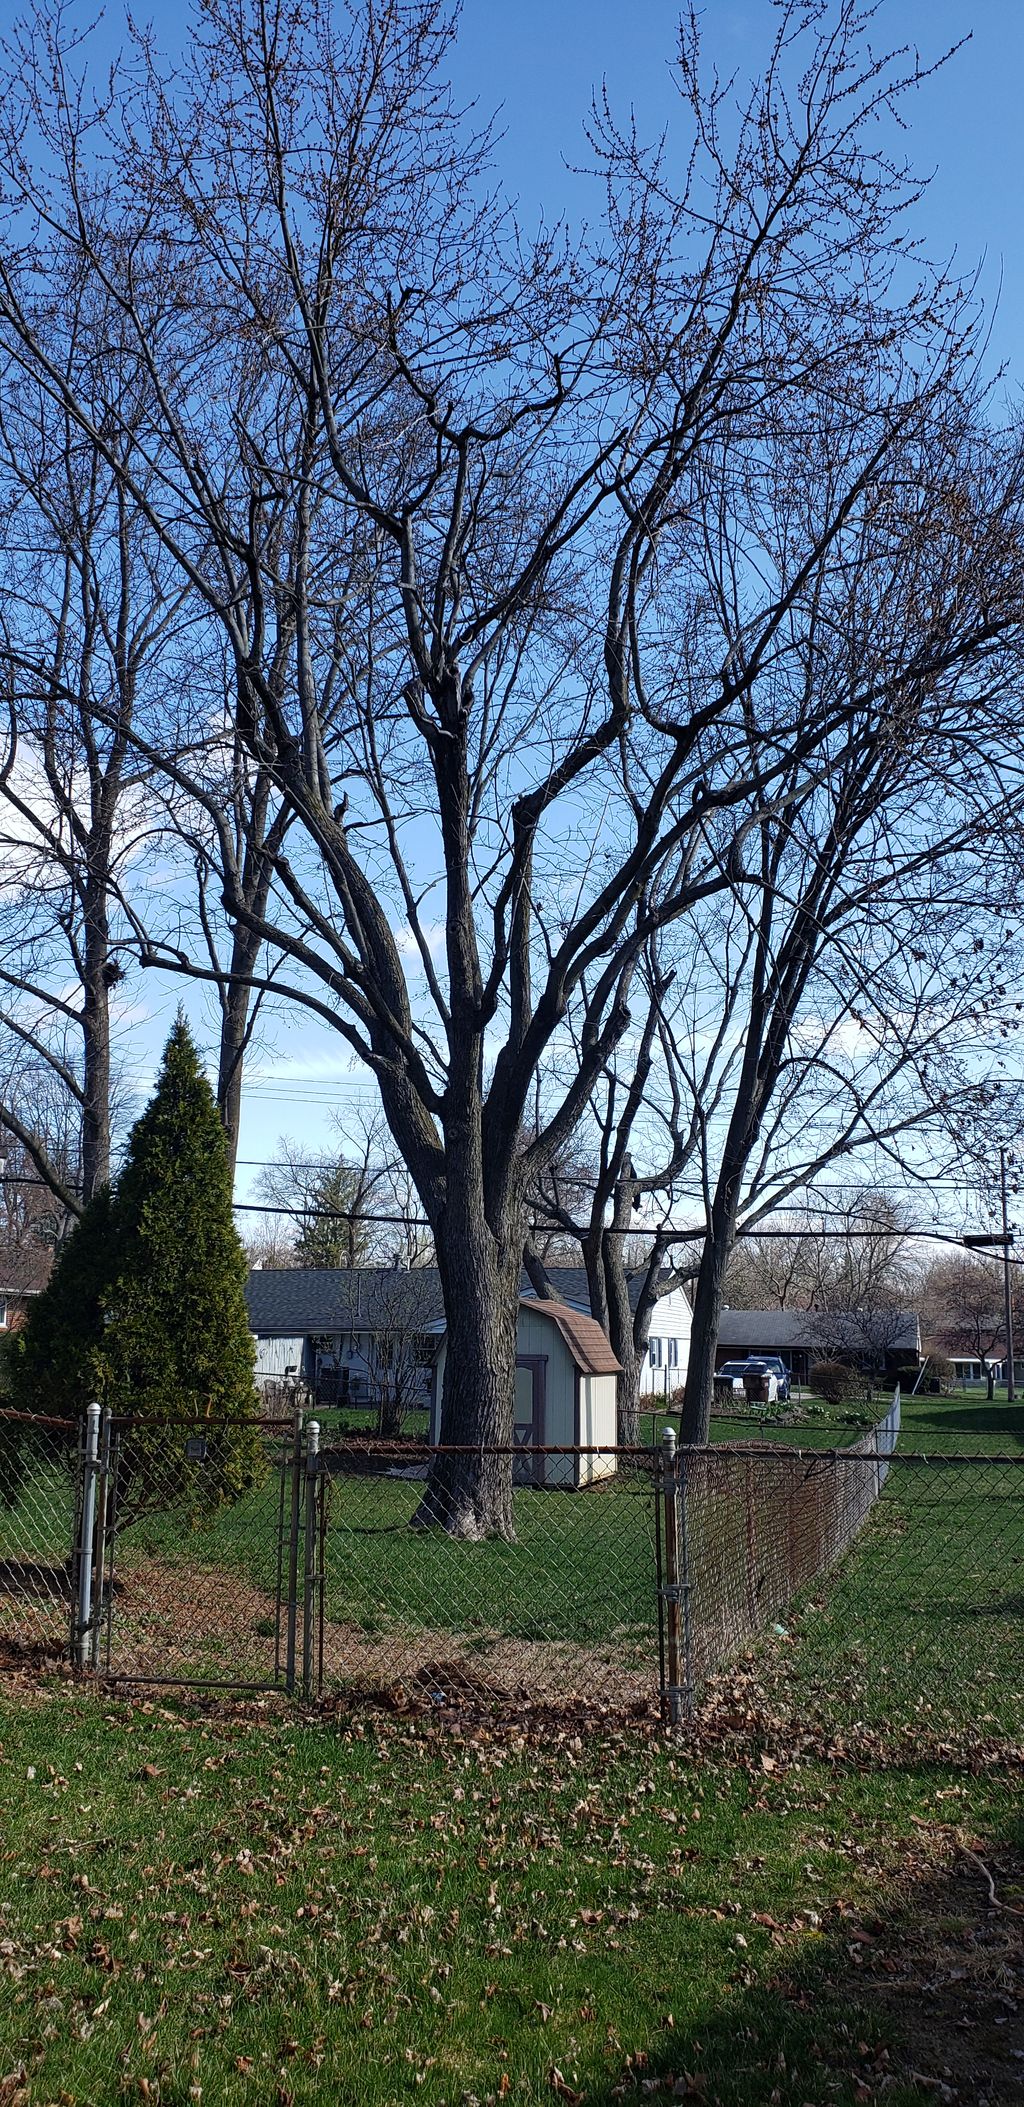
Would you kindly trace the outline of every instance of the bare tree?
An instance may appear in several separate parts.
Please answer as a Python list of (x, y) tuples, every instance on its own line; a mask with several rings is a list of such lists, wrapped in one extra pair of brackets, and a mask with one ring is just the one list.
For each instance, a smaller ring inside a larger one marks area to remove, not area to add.
[[(696, 1266), (692, 1252), (680, 1247), (673, 1219), (675, 1184), (693, 1156), (698, 1120), (693, 1104), (685, 1106), (679, 1087), (669, 1003), (672, 977), (661, 972), (657, 942), (650, 938), (638, 976), (647, 1007), (639, 1033), (627, 1038), (604, 1066), (591, 1094), (587, 1125), (577, 1136), (577, 1157), (570, 1169), (556, 1161), (540, 1177), (532, 1198), (537, 1224), (527, 1244), (527, 1262), (540, 1292), (550, 1292), (545, 1275), (554, 1235), (576, 1245), (583, 1258), (592, 1312), (607, 1334), (621, 1368), (618, 1384), (618, 1439), (628, 1445), (639, 1439), (640, 1393), (652, 1318), (659, 1298), (690, 1280)], [(636, 1224), (639, 1211), (660, 1211), (661, 1220), (638, 1238)], [(593, 1136), (593, 1153), (586, 1154), (586, 1142)], [(634, 1158), (642, 1150), (643, 1168)]]
[(1002, 1282), (994, 1263), (962, 1253), (936, 1259), (928, 1268), (921, 1283), (920, 1299), (926, 1339), (938, 1345), (945, 1354), (970, 1355), (984, 1368), (987, 1358), (1005, 1351), (1005, 1324), (1002, 1300)]
[(759, 1309), (800, 1310), (812, 1307), (815, 1290), (822, 1274), (822, 1241), (827, 1232), (809, 1225), (799, 1226), (788, 1219), (769, 1236), (753, 1233), (738, 1240), (729, 1259), (725, 1279), (725, 1302), (730, 1309)]
[[(790, 615), (824, 569), (838, 579), (889, 457), (905, 463), (964, 373), (969, 326), (960, 292), (916, 264), (907, 296), (911, 181), (878, 150), (876, 123), (921, 75), (915, 60), (867, 51), (867, 20), (852, 0), (786, 5), (764, 75), (728, 130), (721, 91), (702, 82), (694, 21), (684, 24), (677, 71), (694, 150), (682, 178), (599, 107), (591, 143), (607, 192), (606, 224), (592, 249), (547, 232), (530, 244), (479, 183), (485, 145), (453, 113), (442, 71), (454, 24), (436, 0), (387, 0), (336, 25), (324, 0), (296, 12), (267, 0), (210, 0), (181, 67), (162, 72), (148, 40), (96, 105), (79, 92), (66, 17), (39, 12), (12, 49), (2, 102), (4, 235), (0, 311), (6, 349), (99, 445), (229, 650), (237, 691), (226, 726), (182, 707), (137, 747), (210, 821), (228, 918), (285, 961), (272, 986), (329, 1021), (375, 1076), (388, 1123), (433, 1230), (449, 1331), (442, 1436), (477, 1453), (436, 1457), (420, 1515), (469, 1537), (512, 1530), (510, 1469), (494, 1454), (511, 1432), (516, 1302), (531, 1186), (569, 1139), (629, 1023), (633, 982), (649, 936), (735, 888), (759, 825), (795, 808), (871, 735), (844, 686), (801, 695)], [(147, 376), (152, 487), (95, 422), (79, 373), (53, 357), (38, 318), (47, 271), (65, 257), (114, 300)], [(919, 625), (904, 682), (919, 694), (1018, 624), (1006, 547), (991, 539), (951, 621)], [(225, 738), (267, 772), (291, 818), (265, 908), (248, 895), (222, 787)], [(708, 549), (737, 546), (736, 523), (774, 488), (809, 492), (768, 566), (742, 560), (727, 634), (705, 583)], [(578, 1064), (558, 1083), (558, 1054), (571, 1006), (580, 1008)], [(546, 1070), (543, 1125), (526, 1129), (538, 1071)], [(168, 952), (168, 961), (210, 980), (216, 970)]]
[(97, 313), (93, 289), (67, 274), (51, 295), (62, 302), (62, 327), (43, 336), (51, 355), (73, 362), (75, 349), (105, 336), (107, 356), (90, 366), (88, 404), (90, 421), (109, 435), (100, 443), (36, 379), (8, 369), (0, 395), (0, 491), (7, 513), (3, 568), (6, 734), (0, 757), (0, 848), (4, 871), (0, 900), (0, 1033), (16, 1075), (20, 1047), (36, 1080), (45, 1066), (51, 1090), (63, 1091), (81, 1136), (73, 1158), (58, 1166), (43, 1140), (43, 1120), (8, 1096), (0, 1102), (0, 1125), (17, 1136), (61, 1206), (73, 1215), (109, 1179), (114, 1078), (110, 1003), (128, 961), (130, 929), (120, 908), (125, 878), (144, 849), (150, 814), (146, 787), (151, 771), (132, 743), (133, 720), (152, 689), (183, 592), (119, 469), (130, 456), (133, 474), (146, 474), (139, 452), (137, 365), (117, 342), (108, 304)]
[(402, 1434), (409, 1411), (423, 1407), (427, 1388), (426, 1373), (437, 1347), (437, 1340), (422, 1332), (422, 1303), (410, 1273), (397, 1265), (375, 1278), (373, 1296), (375, 1327), (369, 1351), (370, 1377), (375, 1397), (378, 1435), (384, 1439), (396, 1439)]

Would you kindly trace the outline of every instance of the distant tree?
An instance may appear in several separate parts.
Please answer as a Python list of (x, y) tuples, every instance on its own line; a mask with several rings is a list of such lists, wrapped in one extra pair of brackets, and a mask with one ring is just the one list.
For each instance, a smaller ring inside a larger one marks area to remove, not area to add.
[[(21, 1288), (36, 1290), (44, 1285), (51, 1269), (53, 1252), (67, 1222), (65, 1212), (39, 1174), (27, 1149), (8, 1133), (0, 1130), (0, 1289)], [(38, 1117), (34, 1123), (37, 1134), (41, 1130), (44, 1120)], [(51, 1141), (52, 1155), (58, 1151)], [(35, 1109), (46, 1112), (45, 1104)]]
[(261, 1170), (254, 1190), (267, 1205), (267, 1217), (250, 1238), (251, 1255), (268, 1265), (326, 1267), (394, 1266), (406, 1271), (434, 1261), (433, 1240), (424, 1219), (411, 1174), (399, 1155), (379, 1112), (333, 1120), (333, 1148), (314, 1152), (286, 1136), (280, 1137), (273, 1157)]
[(820, 1232), (809, 1226), (786, 1235), (764, 1236), (753, 1235), (739, 1239), (729, 1260), (725, 1281), (725, 1304), (731, 1309), (808, 1309), (821, 1276)]
[(268, 1204), (268, 1221), (275, 1221), (274, 1208), (287, 1211), (277, 1218), (281, 1240), (290, 1239), (291, 1253), (283, 1263), (302, 1267), (344, 1268), (362, 1265), (369, 1261), (367, 1230), (361, 1218), (368, 1201), (371, 1182), (358, 1165), (312, 1152), (286, 1136), (280, 1138), (273, 1159), (262, 1168), (256, 1186), (257, 1196)]
[(80, 1418), (89, 1402), (110, 1396), (110, 1372), (105, 1339), (105, 1308), (117, 1276), (118, 1257), (112, 1189), (103, 1185), (85, 1209), (63, 1245), (46, 1289), (34, 1302), (12, 1354), (12, 1386), (15, 1404), (24, 1411), (74, 1420)]
[(808, 1379), (811, 1390), (828, 1404), (834, 1407), (859, 1397), (862, 1391), (862, 1381), (855, 1368), (840, 1359), (829, 1359), (811, 1366)]
[(376, 1324), (371, 1357), (371, 1376), (376, 1392), (377, 1434), (385, 1440), (400, 1437), (408, 1411), (424, 1404), (424, 1355), (430, 1353), (432, 1341), (422, 1332), (422, 1302), (408, 1271), (395, 1267), (376, 1282), (374, 1300)]
[(295, 1242), (296, 1264), (310, 1267), (354, 1267), (364, 1261), (365, 1231), (358, 1212), (359, 1198), (358, 1176), (346, 1163), (340, 1162), (318, 1174), (309, 1189), (309, 1211), (302, 1220)]
[(968, 1355), (981, 1361), (997, 1352), (1000, 1357), (1005, 1350), (1005, 1327), (1001, 1278), (993, 1261), (974, 1258), (965, 1253), (936, 1260), (925, 1273), (921, 1291), (922, 1314), (928, 1339), (946, 1354)]

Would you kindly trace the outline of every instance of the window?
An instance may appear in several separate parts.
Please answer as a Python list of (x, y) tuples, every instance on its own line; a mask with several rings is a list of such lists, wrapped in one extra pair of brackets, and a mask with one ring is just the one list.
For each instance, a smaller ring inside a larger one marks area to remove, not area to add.
[(651, 1367), (661, 1367), (662, 1361), (663, 1341), (659, 1338), (651, 1338), (649, 1342), (649, 1358)]
[(679, 1341), (675, 1337), (668, 1340), (668, 1366), (671, 1368), (678, 1368), (679, 1364)]
[(0, 1299), (0, 1330), (4, 1330), (8, 1328), (8, 1308), (6, 1302)]

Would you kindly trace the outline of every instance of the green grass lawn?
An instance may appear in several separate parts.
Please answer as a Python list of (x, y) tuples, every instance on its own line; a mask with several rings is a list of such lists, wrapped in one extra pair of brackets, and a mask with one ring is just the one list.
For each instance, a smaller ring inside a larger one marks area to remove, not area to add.
[[(725, 1696), (692, 1740), (669, 1741), (645, 1722), (619, 1730), (573, 1707), (498, 1724), (479, 1715), (304, 1714), (275, 1700), (225, 1704), (125, 1695), (58, 1681), (0, 1691), (0, 2098), (5, 2107), (98, 2107), (117, 2102), (427, 2102), (437, 2107), (682, 2098), (716, 2107), (921, 2107), (926, 2100), (1018, 2099), (1024, 2046), (1021, 1616), (1024, 1605), (1024, 1473), (897, 1465), (854, 1551), (734, 1666)], [(395, 1612), (394, 1577), (432, 1620), (486, 1639), (493, 1619), (543, 1639), (558, 1621), (602, 1644), (626, 1604), (642, 1622), (650, 1583), (649, 1501), (624, 1482), (586, 1496), (517, 1492), (521, 1545), (454, 1546), (403, 1526), (417, 1485), (364, 1478), (333, 1487), (331, 1615), (386, 1623)], [(210, 1561), (216, 1587), (277, 1554), (270, 1483), (176, 1548), (165, 1521), (138, 1526), (151, 1555)], [(937, 1453), (1024, 1448), (1024, 1424), (971, 1400), (908, 1400), (904, 1442)], [(560, 1577), (542, 1590), (530, 1566)], [(986, 1867), (1002, 1907), (989, 1909)]]
[(973, 2057), (1003, 2058), (986, 2096), (1011, 2101), (1019, 2075), (1020, 2021), (995, 2028), (1010, 1969), (1011, 1918), (984, 1932), (984, 2035), (915, 2029), (923, 1931), (960, 1964), (956, 2014), (969, 2014), (986, 1883), (955, 1842), (959, 1833), (998, 1871), (1003, 1900), (1021, 1900), (1020, 1778), (937, 1767), (861, 1770), (750, 1750), (735, 1758), (555, 1723), (502, 1737), (376, 1717), (315, 1722), (254, 1705), (218, 1716), (184, 1704), (128, 1702), (61, 1686), (0, 1701), (0, 1796), (5, 1812), (0, 1861), (0, 2098), (27, 2107), (102, 2107), (105, 2102), (363, 2102), (640, 2101), (654, 2093), (735, 2107), (930, 2101), (958, 2040)]
[[(833, 1575), (825, 1575), (799, 1598), (788, 1624), (794, 1640), (774, 1647), (773, 1678), (796, 1710), (841, 1725), (860, 1722), (873, 1729), (937, 1736), (947, 1730), (1024, 1739), (1024, 1465), (901, 1463), (897, 1460), (864, 1533)], [(905, 1400), (901, 1449), (936, 1456), (1024, 1453), (1024, 1409), (960, 1397)]]

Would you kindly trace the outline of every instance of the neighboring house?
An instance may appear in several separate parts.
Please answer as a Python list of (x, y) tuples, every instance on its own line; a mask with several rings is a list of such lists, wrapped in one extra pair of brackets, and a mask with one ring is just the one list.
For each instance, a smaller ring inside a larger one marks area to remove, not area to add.
[[(323, 1405), (361, 1404), (377, 1400), (384, 1380), (392, 1378), (398, 1355), (405, 1361), (408, 1379), (406, 1404), (429, 1405), (437, 1391), (436, 1365), (445, 1327), (439, 1276), (435, 1268), (412, 1269), (253, 1269), (246, 1288), (251, 1328), (256, 1338), (256, 1376), (261, 1385), (299, 1377)], [(686, 1376), (691, 1314), (685, 1295), (677, 1289), (656, 1304), (642, 1388), (646, 1394), (671, 1392)], [(591, 1320), (585, 1270), (553, 1267), (549, 1278), (564, 1306)], [(523, 1301), (536, 1301), (525, 1269), (521, 1285)], [(639, 1292), (639, 1280), (630, 1283), (634, 1298)]]
[(250, 1274), (246, 1289), (250, 1325), (256, 1340), (256, 1380), (263, 1385), (295, 1377), (305, 1382), (322, 1405), (357, 1405), (377, 1400), (384, 1379), (393, 1380), (396, 1366), (402, 1369), (405, 1391), (404, 1408), (429, 1406), (433, 1393), (434, 1366), (444, 1322), (439, 1280), (435, 1269), (256, 1269)]
[(52, 1264), (52, 1254), (44, 1248), (28, 1244), (23, 1246), (13, 1245), (0, 1249), (0, 1336), (17, 1330), (25, 1323), (31, 1304), (46, 1284)]
[[(652, 1314), (648, 1346), (641, 1378), (641, 1392), (645, 1395), (668, 1395), (684, 1382), (687, 1368), (691, 1327), (691, 1308), (684, 1291), (676, 1287), (658, 1300)], [(565, 1302), (590, 1315), (590, 1305), (585, 1269), (553, 1266), (547, 1269), (552, 1285)], [(629, 1281), (630, 1305), (635, 1309), (641, 1286), (640, 1275), (632, 1275)], [(521, 1292), (526, 1296), (532, 1292), (528, 1278), (524, 1273)]]
[(781, 1356), (797, 1382), (805, 1383), (813, 1362), (838, 1357), (893, 1378), (919, 1372), (922, 1356), (920, 1322), (916, 1313), (899, 1311), (850, 1313), (780, 1310), (759, 1311), (726, 1309), (722, 1312), (715, 1366), (729, 1360), (769, 1354)]
[(37, 1288), (28, 1288), (21, 1286), (0, 1284), (0, 1333), (13, 1332), (20, 1328), (26, 1320), (31, 1300), (41, 1291)]
[(1004, 1378), (1003, 1362), (1000, 1357), (992, 1355), (981, 1357), (953, 1353), (947, 1356), (958, 1384), (986, 1382), (990, 1372), (996, 1382), (1002, 1382)]

